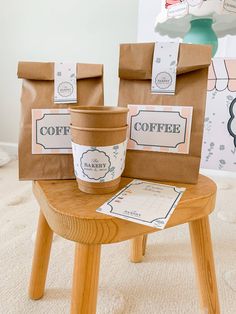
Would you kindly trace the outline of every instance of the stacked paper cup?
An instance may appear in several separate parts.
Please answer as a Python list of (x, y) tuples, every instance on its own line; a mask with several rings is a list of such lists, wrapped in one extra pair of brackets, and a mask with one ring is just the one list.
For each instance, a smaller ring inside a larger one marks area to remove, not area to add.
[(125, 163), (127, 140), (127, 117), (128, 109), (115, 107), (73, 107), (70, 109), (71, 119), (71, 125), (72, 147), (75, 173), (79, 188), (81, 191), (92, 194), (105, 194), (115, 191), (119, 186), (121, 175), (124, 169)]

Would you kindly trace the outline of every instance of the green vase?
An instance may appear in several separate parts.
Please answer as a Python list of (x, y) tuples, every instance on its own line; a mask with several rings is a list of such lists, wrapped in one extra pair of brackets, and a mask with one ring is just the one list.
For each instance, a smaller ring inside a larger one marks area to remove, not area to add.
[(207, 44), (212, 46), (212, 56), (214, 56), (215, 55), (218, 48), (218, 40), (217, 36), (212, 27), (213, 21), (211, 18), (198, 18), (200, 19), (195, 19), (191, 21), (191, 27), (189, 31), (185, 36), (183, 40), (184, 43), (199, 44)]

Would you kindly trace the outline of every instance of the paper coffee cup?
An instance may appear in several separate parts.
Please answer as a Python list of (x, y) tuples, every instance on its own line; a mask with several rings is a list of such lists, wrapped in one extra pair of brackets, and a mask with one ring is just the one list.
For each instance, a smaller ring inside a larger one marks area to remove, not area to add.
[(125, 166), (125, 162), (127, 141), (127, 125), (120, 128), (78, 128), (80, 127), (71, 126), (72, 146), (75, 175), (78, 183), (79, 189), (84, 192), (92, 194), (104, 194), (113, 192), (119, 187), (120, 179)]
[(123, 127), (127, 125), (127, 116), (128, 110), (127, 108), (115, 107), (108, 106), (102, 107), (81, 106), (79, 107), (70, 107), (71, 121), (71, 125), (84, 128), (112, 128)]

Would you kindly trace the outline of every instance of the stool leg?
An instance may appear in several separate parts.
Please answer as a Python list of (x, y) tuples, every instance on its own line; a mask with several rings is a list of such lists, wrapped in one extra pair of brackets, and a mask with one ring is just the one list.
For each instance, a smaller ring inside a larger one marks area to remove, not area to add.
[(143, 238), (146, 236), (137, 236), (131, 240), (131, 245), (130, 258), (131, 262), (135, 263), (139, 263), (142, 262), (143, 257), (144, 253), (144, 248), (146, 240)]
[(201, 308), (203, 313), (214, 314), (219, 314), (220, 310), (218, 296), (217, 284), (216, 279), (214, 261), (210, 230), (209, 221), (208, 216), (197, 220), (193, 221), (189, 223), (190, 232), (192, 247), (193, 255), (196, 271), (197, 276), (200, 295)]
[(147, 233), (146, 235), (143, 236), (143, 256), (145, 256), (146, 252), (147, 243), (148, 237)]
[(96, 312), (97, 297), (99, 276), (100, 257), (101, 251), (101, 245), (88, 245), (84, 244), (76, 243), (74, 266), (73, 282), (72, 293), (71, 314), (95, 314)]
[(52, 241), (53, 233), (48, 224), (42, 212), (40, 211), (38, 223), (37, 234), (35, 244), (33, 260), (32, 265), (31, 275), (29, 289), (29, 297), (35, 300), (39, 299), (43, 296), (44, 292), (47, 273)]

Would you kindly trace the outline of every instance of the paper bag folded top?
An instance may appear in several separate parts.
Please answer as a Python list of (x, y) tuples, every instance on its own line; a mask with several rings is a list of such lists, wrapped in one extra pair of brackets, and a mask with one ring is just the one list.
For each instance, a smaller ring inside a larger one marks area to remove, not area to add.
[[(127, 152), (126, 164), (124, 175), (129, 177), (188, 183), (197, 183), (200, 163), (206, 98), (207, 89), (208, 69), (211, 62), (211, 48), (208, 46), (198, 45), (180, 44), (177, 66), (177, 72), (176, 91), (174, 96), (151, 93), (152, 68), (153, 64), (154, 47), (154, 43), (145, 43), (141, 44), (122, 44), (120, 48), (120, 54), (119, 75), (120, 79), (119, 98), (119, 106), (125, 107), (129, 105), (142, 106), (135, 112), (143, 112), (145, 107), (150, 110), (150, 105), (155, 106), (167, 106), (173, 111), (178, 107), (192, 107), (193, 112), (189, 148), (188, 153), (168, 153), (162, 146), (158, 147), (159, 151), (152, 151), (152, 148), (143, 146), (138, 150), (130, 148)], [(143, 132), (147, 129), (151, 119), (149, 116), (148, 124), (144, 125)], [(142, 125), (141, 122), (147, 122), (144, 120), (140, 120), (139, 129)], [(143, 114), (139, 119), (144, 119)]]
[[(23, 180), (65, 179), (70, 179), (74, 178), (74, 173), (72, 155), (69, 151), (69, 112), (66, 111), (70, 105), (69, 103), (55, 103), (54, 94), (54, 80), (55, 76), (54, 69), (54, 63), (32, 62), (20, 62), (18, 66), (18, 77), (23, 79), (21, 102), (21, 116), (19, 146), (19, 178)], [(103, 66), (98, 64), (75, 64), (76, 78), (74, 74), (71, 75), (75, 82), (77, 99), (73, 104), (75, 106), (100, 106), (104, 105), (103, 78)], [(69, 83), (62, 81), (60, 92), (64, 96), (68, 96), (73, 88)], [(32, 116), (34, 120), (32, 125)], [(60, 147), (61, 142), (63, 147)]]

